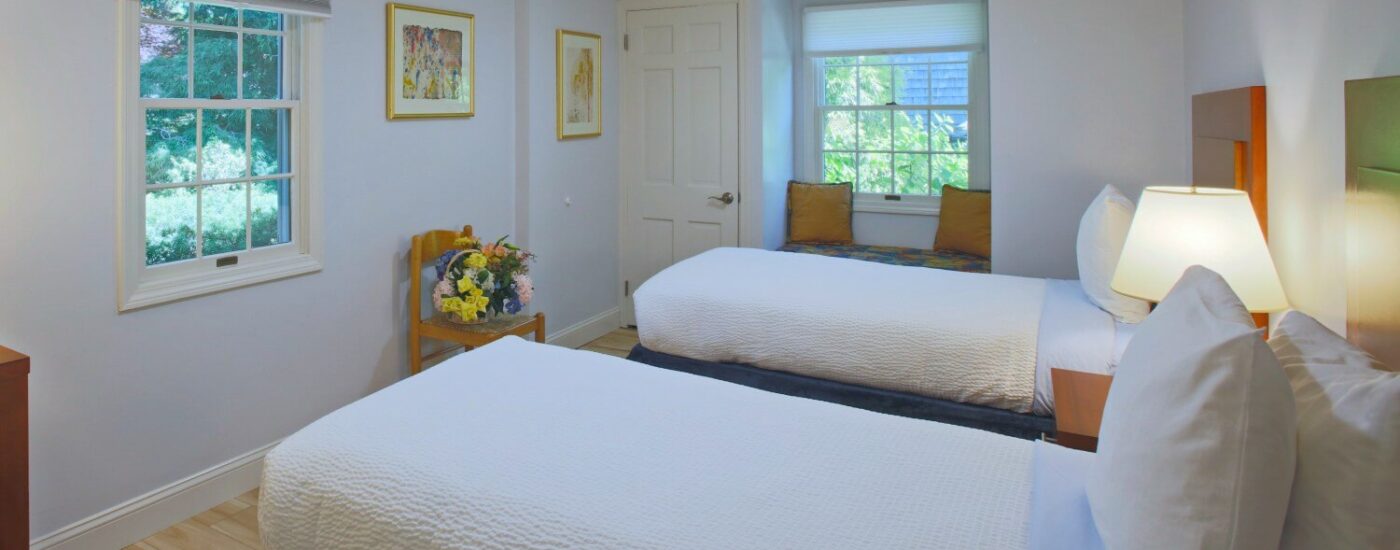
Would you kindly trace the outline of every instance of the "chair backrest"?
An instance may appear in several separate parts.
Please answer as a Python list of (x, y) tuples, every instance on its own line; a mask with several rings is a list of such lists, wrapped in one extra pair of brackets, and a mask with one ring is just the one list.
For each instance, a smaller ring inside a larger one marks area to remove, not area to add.
[(460, 233), (450, 230), (435, 230), (413, 236), (409, 260), (410, 291), (409, 302), (411, 323), (421, 322), (423, 318), (421, 313), (422, 299), (422, 271), (425, 266), (435, 261), (446, 251), (457, 248), (454, 242), (457, 238), (474, 235), (472, 225), (465, 225)]

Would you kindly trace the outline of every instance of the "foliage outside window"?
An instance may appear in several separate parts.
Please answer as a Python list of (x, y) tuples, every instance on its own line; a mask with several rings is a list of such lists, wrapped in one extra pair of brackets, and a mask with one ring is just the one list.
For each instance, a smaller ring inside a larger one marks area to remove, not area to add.
[(856, 193), (937, 196), (944, 184), (966, 189), (969, 182), (969, 67), (972, 59), (968, 51), (908, 54), (815, 58), (817, 82), (821, 174), (827, 182), (854, 182)]
[(145, 266), (158, 266), (292, 243), (293, 186), (301, 184), (293, 165), (293, 121), (299, 105), (292, 85), (296, 76), (287, 60), (291, 18), (277, 13), (179, 0), (141, 0), (139, 29), (140, 123), (144, 123), (144, 184)]

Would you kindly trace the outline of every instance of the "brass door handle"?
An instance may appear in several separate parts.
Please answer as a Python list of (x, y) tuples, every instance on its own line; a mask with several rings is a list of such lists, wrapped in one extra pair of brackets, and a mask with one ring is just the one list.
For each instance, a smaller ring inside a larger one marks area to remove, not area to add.
[(713, 196), (707, 197), (712, 200), (717, 200), (721, 202), (726, 205), (732, 204), (735, 200), (734, 194), (730, 192), (726, 192), (719, 196)]

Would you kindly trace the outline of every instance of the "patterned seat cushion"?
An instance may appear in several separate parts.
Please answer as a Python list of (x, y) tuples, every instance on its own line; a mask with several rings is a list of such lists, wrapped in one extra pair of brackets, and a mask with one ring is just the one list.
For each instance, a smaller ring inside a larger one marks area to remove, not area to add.
[(988, 258), (957, 252), (886, 246), (860, 245), (820, 245), (789, 243), (778, 250), (786, 252), (804, 253), (861, 260), (894, 265), (924, 267), (975, 273), (990, 273), (990, 262)]

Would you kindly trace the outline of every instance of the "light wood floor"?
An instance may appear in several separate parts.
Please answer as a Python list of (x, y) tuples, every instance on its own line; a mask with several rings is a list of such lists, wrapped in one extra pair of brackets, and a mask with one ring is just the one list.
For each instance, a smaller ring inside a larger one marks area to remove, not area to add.
[[(261, 550), (261, 545), (257, 522), (259, 491), (256, 489), (189, 518), (126, 548), (144, 550)], [(638, 342), (636, 329), (619, 329), (586, 345), (582, 349), (621, 357), (625, 357)]]

